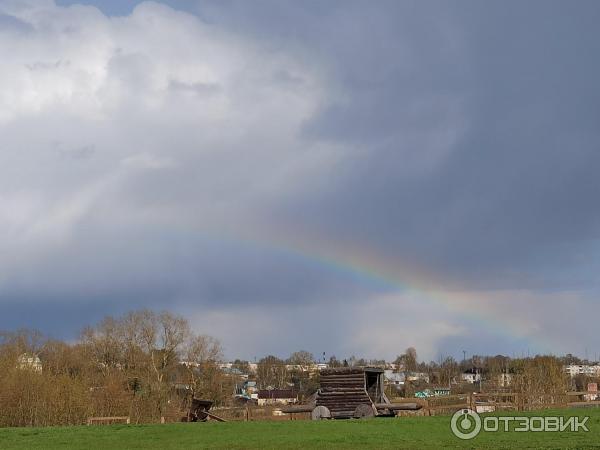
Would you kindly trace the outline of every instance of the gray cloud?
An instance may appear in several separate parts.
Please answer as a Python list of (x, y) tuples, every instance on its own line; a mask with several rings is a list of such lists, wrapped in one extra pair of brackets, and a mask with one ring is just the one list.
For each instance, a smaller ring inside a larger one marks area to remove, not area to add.
[[(103, 315), (136, 307), (174, 308), (193, 318), (195, 325), (225, 339), (230, 356), (308, 349), (388, 357), (412, 344), (411, 337), (426, 330), (431, 338), (421, 343), (425, 357), (470, 346), (479, 335), (477, 351), (518, 352), (526, 346), (581, 351), (577, 340), (554, 340), (556, 320), (577, 307), (596, 312), (599, 212), (595, 196), (600, 187), (596, 172), (600, 166), (598, 30), (599, 9), (595, 3), (504, 3), (500, 5), (381, 2), (374, 6), (361, 2), (195, 2), (143, 3), (130, 13), (128, 5), (99, 4), (106, 16), (91, 6), (58, 7), (43, 1), (24, 4), (0, 1), (0, 46), (8, 56), (0, 82), (0, 254), (15, 257), (0, 259), (0, 302), (7, 311), (0, 326), (31, 323), (66, 334)], [(389, 337), (371, 329), (361, 319), (371, 308), (382, 311)], [(360, 273), (384, 268), (417, 293)], [(426, 283), (403, 274), (400, 266), (428, 273)], [(298, 324), (311, 329), (296, 336), (284, 333)], [(581, 331), (578, 336), (593, 346), (595, 338)], [(505, 321), (505, 330), (488, 326), (493, 321)], [(348, 328), (361, 339), (347, 340)], [(358, 266), (377, 260), (376, 269)], [(535, 312), (540, 304), (547, 305), (543, 315)], [(531, 311), (523, 322), (523, 303)]]
[[(334, 233), (341, 229), (351, 239), (368, 241), (384, 250), (409, 258), (463, 281), (491, 287), (526, 286), (540, 288), (549, 284), (566, 265), (579, 264), (584, 271), (590, 260), (580, 256), (598, 236), (600, 210), (593, 200), (600, 187), (596, 173), (600, 164), (597, 97), (600, 66), (592, 56), (598, 49), (594, 21), (599, 11), (592, 4), (580, 4), (575, 10), (556, 3), (535, 5), (487, 8), (474, 3), (452, 12), (443, 6), (396, 4), (387, 9), (370, 10), (353, 27), (323, 27), (308, 39), (330, 43), (336, 95), (306, 124), (305, 133), (312, 139), (332, 141), (342, 144), (349, 155), (328, 181), (329, 190), (300, 200), (302, 205), (286, 202), (290, 222), (306, 220), (308, 226)], [(347, 17), (347, 9), (338, 4), (330, 21), (337, 23)], [(598, 287), (594, 276), (586, 280), (585, 287)]]

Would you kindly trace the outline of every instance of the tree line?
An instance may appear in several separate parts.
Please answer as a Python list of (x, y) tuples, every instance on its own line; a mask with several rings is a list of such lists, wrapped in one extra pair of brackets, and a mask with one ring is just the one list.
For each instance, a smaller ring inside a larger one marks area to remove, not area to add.
[[(218, 406), (232, 405), (236, 385), (243, 383), (240, 374), (249, 374), (259, 389), (294, 389), (301, 400), (316, 392), (320, 380), (314, 370), (315, 357), (307, 351), (294, 352), (285, 360), (271, 354), (261, 358), (252, 371), (248, 361), (236, 360), (228, 370), (222, 369), (223, 349), (217, 338), (193, 332), (186, 318), (171, 313), (138, 310), (117, 317), (107, 316), (97, 324), (84, 328), (75, 342), (67, 342), (46, 337), (36, 330), (0, 331), (0, 426), (35, 426), (83, 424), (89, 416), (129, 416), (133, 423), (159, 422), (163, 417), (171, 421), (179, 418), (192, 397), (211, 399)], [(504, 356), (476, 356), (458, 361), (451, 357), (440, 357), (438, 361), (419, 362), (416, 350), (410, 347), (396, 358), (394, 370), (408, 375), (414, 373), (426, 374), (430, 385), (446, 386), (455, 385), (462, 371), (476, 367), (490, 380), (502, 373), (511, 374), (511, 391), (535, 395), (564, 393), (568, 389), (584, 389), (586, 380), (580, 377), (570, 381), (563, 370), (565, 364), (583, 362), (570, 355), (560, 358), (552, 356), (538, 356), (531, 358), (511, 358)], [(386, 366), (385, 360), (367, 360), (353, 356), (340, 360), (332, 355), (327, 362), (328, 367)], [(400, 394), (409, 397), (424, 386), (422, 381), (406, 381)]]
[(211, 398), (219, 403), (230, 397), (235, 380), (223, 376), (218, 364), (222, 358), (222, 346), (214, 337), (193, 333), (185, 318), (170, 313), (142, 310), (130, 312), (120, 317), (107, 317), (94, 326), (85, 328), (76, 342), (72, 343), (46, 338), (39, 332), (30, 330), (0, 333), (0, 426), (33, 426), (81, 424), (90, 416), (130, 416), (133, 422), (153, 422), (181, 410), (181, 403), (191, 396)]
[(230, 370), (222, 369), (223, 347), (215, 337), (194, 333), (185, 317), (163, 311), (139, 310), (129, 312), (118, 317), (108, 316), (95, 325), (84, 328), (73, 343), (50, 338), (35, 330), (0, 331), (0, 426), (41, 426), (83, 424), (90, 417), (130, 416), (132, 423), (160, 422), (162, 417), (169, 421), (180, 419), (192, 397), (210, 399), (218, 406), (232, 405), (236, 385), (242, 384), (243, 380), (240, 374), (250, 374), (259, 389), (293, 389), (301, 399), (315, 392), (318, 386), (318, 377), (311, 377), (306, 369), (313, 364), (314, 356), (306, 351), (293, 352), (286, 361), (270, 354), (259, 360), (254, 371), (248, 361), (235, 360)]

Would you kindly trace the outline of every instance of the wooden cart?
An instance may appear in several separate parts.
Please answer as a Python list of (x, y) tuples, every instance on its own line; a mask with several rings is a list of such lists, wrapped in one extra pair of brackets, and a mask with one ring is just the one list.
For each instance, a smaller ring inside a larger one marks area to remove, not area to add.
[(192, 398), (190, 408), (187, 417), (187, 422), (205, 422), (210, 418), (222, 422), (226, 420), (209, 412), (209, 409), (213, 406), (213, 401), (200, 399)]

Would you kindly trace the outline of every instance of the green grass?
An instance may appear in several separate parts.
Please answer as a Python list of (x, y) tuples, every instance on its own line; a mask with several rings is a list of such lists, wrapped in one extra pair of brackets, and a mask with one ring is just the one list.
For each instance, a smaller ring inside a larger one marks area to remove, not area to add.
[(591, 416), (587, 423), (590, 432), (530, 432), (524, 433), (510, 432), (482, 433), (473, 440), (462, 441), (453, 436), (449, 428), (450, 416), (426, 417), (381, 418), (366, 420), (326, 421), (282, 421), (207, 423), (186, 423), (162, 425), (129, 425), (28, 428), (10, 428), (0, 429), (0, 449), (42, 449), (46, 450), (59, 449), (218, 449), (327, 449), (468, 448), (560, 449), (571, 448), (600, 448), (600, 409), (579, 409), (528, 413), (532, 415)]

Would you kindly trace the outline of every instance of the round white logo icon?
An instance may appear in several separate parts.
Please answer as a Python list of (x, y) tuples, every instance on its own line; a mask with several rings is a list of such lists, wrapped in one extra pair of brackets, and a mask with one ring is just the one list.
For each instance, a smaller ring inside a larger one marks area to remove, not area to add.
[(454, 435), (461, 439), (467, 440), (473, 438), (478, 435), (481, 430), (482, 422), (481, 424), (481, 419), (477, 412), (470, 409), (462, 409), (455, 412), (451, 420), (451, 429)]

